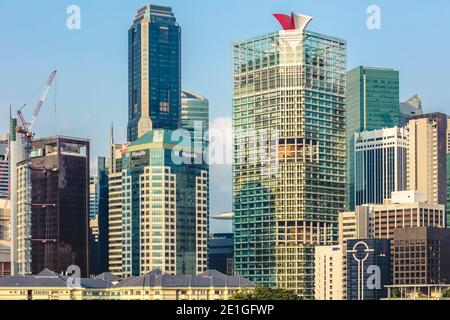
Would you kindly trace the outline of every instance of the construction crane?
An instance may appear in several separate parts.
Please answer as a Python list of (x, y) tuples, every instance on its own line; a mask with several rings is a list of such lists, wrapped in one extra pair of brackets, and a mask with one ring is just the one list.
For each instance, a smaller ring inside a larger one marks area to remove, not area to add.
[[(52, 71), (45, 85), (41, 96), (33, 112), (31, 122), (27, 123), (22, 112), (22, 110), (28, 105), (26, 104), (16, 112), (21, 123), (16, 128), (16, 132), (23, 135), (23, 141), (24, 159), (26, 164), (25, 169), (25, 181), (26, 185), (31, 186), (31, 171), (34, 170), (31, 165), (31, 153), (33, 134), (32, 130), (41, 109), (48, 95), (51, 86), (57, 74), (57, 70)], [(24, 214), (31, 216), (32, 207), (39, 207), (46, 208), (49, 206), (56, 207), (56, 204), (32, 204), (32, 197), (31, 188), (26, 188), (25, 195), (26, 213)], [(27, 240), (31, 242), (38, 242), (43, 243), (46, 257), (46, 261), (45, 263), (47, 266), (47, 244), (50, 242), (56, 242), (56, 239), (33, 239), (30, 232), (30, 236)], [(48, 233), (48, 217), (46, 212), (46, 233)]]
[(32, 115), (32, 119), (30, 123), (26, 122), (24, 117), (22, 111), (26, 106), (26, 104), (16, 112), (19, 118), (21, 123), (21, 127), (16, 128), (16, 132), (24, 134), (28, 141), (31, 139), (33, 134), (32, 131), (33, 127), (41, 109), (48, 95), (48, 93), (57, 73), (57, 70), (54, 70), (50, 75), (44, 88), (44, 90), (38, 102)]

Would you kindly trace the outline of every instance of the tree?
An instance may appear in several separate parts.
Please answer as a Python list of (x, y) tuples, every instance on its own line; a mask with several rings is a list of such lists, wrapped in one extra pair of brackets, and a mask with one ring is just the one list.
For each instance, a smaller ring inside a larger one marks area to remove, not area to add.
[(279, 288), (274, 288), (274, 289), (258, 285), (257, 284), (254, 291), (250, 292), (239, 292), (232, 295), (231, 300), (301, 300), (299, 296), (293, 291)]
[(443, 298), (450, 298), (450, 289), (448, 289), (444, 291), (442, 295)]

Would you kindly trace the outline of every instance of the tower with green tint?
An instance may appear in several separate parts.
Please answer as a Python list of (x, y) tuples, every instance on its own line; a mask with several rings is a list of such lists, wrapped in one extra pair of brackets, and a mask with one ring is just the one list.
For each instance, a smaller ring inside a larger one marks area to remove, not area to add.
[(355, 206), (355, 175), (354, 164), (355, 133), (399, 126), (400, 122), (399, 81), (399, 72), (392, 69), (359, 66), (351, 70), (347, 73), (346, 126), (348, 164), (348, 176), (347, 180), (348, 186), (348, 210), (353, 210)]
[(285, 29), (234, 44), (233, 49), (233, 124), (234, 134), (233, 201), (235, 244), (235, 273), (263, 285), (294, 290), (305, 299), (314, 299), (314, 248), (318, 245), (330, 245), (337, 242), (338, 213), (343, 211), (345, 206), (346, 168), (345, 107), (346, 41), (304, 29), (312, 18), (304, 15), (295, 14), (291, 16), (275, 15)]

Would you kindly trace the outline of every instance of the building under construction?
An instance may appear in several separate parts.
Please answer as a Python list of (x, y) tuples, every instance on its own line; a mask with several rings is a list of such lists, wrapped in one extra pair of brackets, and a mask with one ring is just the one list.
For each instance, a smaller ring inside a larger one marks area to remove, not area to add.
[(37, 274), (42, 269), (49, 268), (60, 273), (66, 271), (68, 266), (75, 265), (80, 267), (82, 276), (88, 275), (88, 223), (89, 201), (89, 141), (83, 139), (63, 137), (58, 136), (31, 141), (30, 160), (21, 161), (17, 163), (17, 211), (14, 224), (15, 243), (13, 256), (15, 257), (15, 270), (17, 275)]

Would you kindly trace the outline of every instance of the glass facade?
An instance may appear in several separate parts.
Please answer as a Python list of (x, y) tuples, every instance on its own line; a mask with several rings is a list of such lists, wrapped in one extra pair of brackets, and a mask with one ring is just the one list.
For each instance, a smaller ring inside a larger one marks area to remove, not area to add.
[(354, 133), (365, 131), (369, 131), (399, 126), (400, 122), (399, 81), (399, 72), (391, 69), (377, 68), (371, 68), (360, 66), (353, 69), (347, 73), (347, 102), (346, 106), (347, 118), (346, 129), (347, 133), (348, 173), (348, 177), (347, 181), (348, 185), (348, 210), (353, 210), (355, 206), (355, 171), (354, 152), (355, 148), (354, 139)]
[(139, 10), (133, 24), (129, 30), (129, 104), (128, 141), (132, 142), (151, 129), (167, 129), (174, 130), (178, 128), (181, 103), (181, 30), (170, 7), (147, 5)]
[(108, 271), (108, 179), (106, 165), (106, 159), (103, 157), (97, 157), (97, 174), (90, 178), (90, 204), (89, 209), (90, 231), (90, 237), (89, 241), (90, 245), (90, 265), (91, 274), (99, 274)]
[[(55, 137), (32, 141), (31, 164), (26, 161), (18, 162), (18, 201), (17, 228), (16, 232), (18, 239), (17, 253), (19, 269), (17, 273), (22, 275), (37, 274), (46, 268), (53, 270), (58, 273), (66, 272), (68, 267), (75, 264), (80, 267), (82, 276), (89, 276), (88, 237), (89, 199), (89, 141), (75, 138)], [(31, 185), (31, 198), (27, 195)]]
[[(312, 299), (314, 295), (314, 246), (337, 243), (338, 212), (344, 210), (345, 202), (346, 158), (345, 145), (345, 97), (346, 41), (312, 32), (297, 29), (280, 31), (235, 44), (233, 48), (233, 121), (234, 137), (233, 200), (235, 244), (235, 273), (260, 284), (295, 290), (303, 297)], [(259, 155), (270, 153), (271, 161), (267, 161)]]
[(202, 145), (204, 151), (208, 145), (208, 137), (206, 134), (209, 128), (209, 103), (207, 99), (197, 94), (190, 92), (186, 91), (182, 91), (181, 123), (181, 127), (187, 130), (191, 133), (193, 140), (194, 144)]

